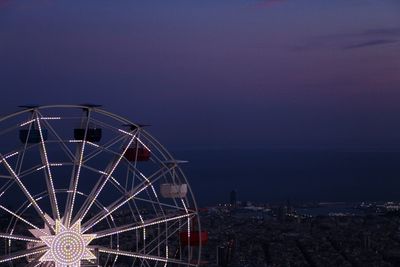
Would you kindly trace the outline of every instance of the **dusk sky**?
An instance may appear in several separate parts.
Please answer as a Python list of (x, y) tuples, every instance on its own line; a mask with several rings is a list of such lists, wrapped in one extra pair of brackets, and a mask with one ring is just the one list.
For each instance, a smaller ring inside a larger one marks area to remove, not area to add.
[(38, 1), (0, 0), (0, 62), (1, 114), (13, 112), (18, 105), (29, 103), (41, 104), (60, 103), (103, 103), (104, 108), (127, 117), (134, 121), (152, 124), (150, 131), (169, 148), (268, 147), (281, 148), (400, 149), (400, 2), (396, 0), (339, 0), (335, 1), (315, 0), (281, 0), (259, 1), (255, 0), (149, 1), (62, 1), (44, 0)]

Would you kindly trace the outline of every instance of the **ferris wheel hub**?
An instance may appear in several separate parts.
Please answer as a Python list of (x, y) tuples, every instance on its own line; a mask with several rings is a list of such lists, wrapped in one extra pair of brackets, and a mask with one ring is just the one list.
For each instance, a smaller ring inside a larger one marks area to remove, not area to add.
[(82, 234), (80, 221), (77, 221), (73, 226), (69, 227), (64, 226), (58, 219), (56, 222), (56, 230), (54, 235), (49, 235), (41, 236), (40, 239), (45, 243), (48, 248), (47, 252), (40, 258), (40, 262), (54, 262), (57, 267), (61, 267), (74, 266), (79, 267), (82, 260), (87, 260), (96, 259), (95, 255), (89, 250), (88, 245), (97, 235), (91, 234)]

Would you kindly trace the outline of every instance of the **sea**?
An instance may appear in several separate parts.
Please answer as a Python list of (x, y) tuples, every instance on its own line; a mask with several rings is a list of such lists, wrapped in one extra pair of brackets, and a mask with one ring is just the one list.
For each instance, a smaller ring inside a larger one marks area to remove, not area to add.
[(320, 149), (233, 149), (177, 149), (171, 152), (178, 159), (190, 161), (182, 167), (194, 193), (199, 206), (206, 206), (218, 203), (229, 203), (231, 191), (235, 189), (238, 201), (249, 201), (257, 203), (276, 203), (289, 201), (294, 202), (346, 202), (369, 201), (400, 201), (400, 152), (394, 151), (351, 151)]

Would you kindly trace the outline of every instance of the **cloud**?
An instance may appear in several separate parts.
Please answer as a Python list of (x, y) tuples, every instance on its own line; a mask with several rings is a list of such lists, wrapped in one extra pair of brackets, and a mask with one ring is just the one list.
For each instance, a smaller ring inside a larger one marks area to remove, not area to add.
[(303, 51), (321, 49), (340, 49), (345, 50), (354, 49), (400, 43), (400, 27), (388, 27), (386, 28), (375, 28), (365, 29), (357, 32), (339, 33), (323, 35), (316, 36), (308, 38), (305, 43), (300, 43), (296, 45), (290, 47), (290, 50), (295, 51)]
[(386, 36), (391, 37), (396, 36), (400, 36), (400, 27), (396, 28), (377, 28), (365, 30), (365, 31), (360, 34), (366, 36), (372, 36), (370, 35), (377, 36)]
[(399, 40), (391, 39), (374, 39), (376, 40), (372, 40), (355, 44), (343, 47), (343, 49), (347, 50), (348, 49), (355, 49), (368, 47), (375, 46), (390, 44), (397, 43), (399, 42)]

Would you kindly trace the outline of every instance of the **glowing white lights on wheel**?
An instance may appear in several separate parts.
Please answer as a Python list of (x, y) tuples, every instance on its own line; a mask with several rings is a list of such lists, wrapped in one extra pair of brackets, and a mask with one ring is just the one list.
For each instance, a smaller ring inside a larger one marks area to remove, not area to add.
[(39, 236), (40, 238), (49, 248), (45, 254), (38, 260), (41, 262), (55, 262), (55, 267), (61, 267), (74, 266), (81, 267), (81, 260), (91, 260), (96, 259), (96, 256), (89, 250), (88, 245), (96, 236), (95, 234), (81, 234), (81, 227), (79, 219), (74, 225), (69, 228), (65, 227), (58, 219), (56, 222), (56, 231), (54, 235)]
[(0, 239), (6, 240), (5, 247), (0, 256), (0, 266), (51, 266), (60, 267), (75, 266), (117, 266), (121, 263), (131, 266), (196, 266), (200, 263), (201, 241), (192, 243), (193, 231), (201, 231), (195, 200), (185, 177), (179, 166), (182, 161), (175, 160), (168, 151), (141, 126), (119, 116), (104, 110), (95, 105), (54, 105), (50, 106), (32, 106), (7, 116), (0, 118), (0, 139), (3, 143), (0, 147), (0, 214), (1, 222)]

